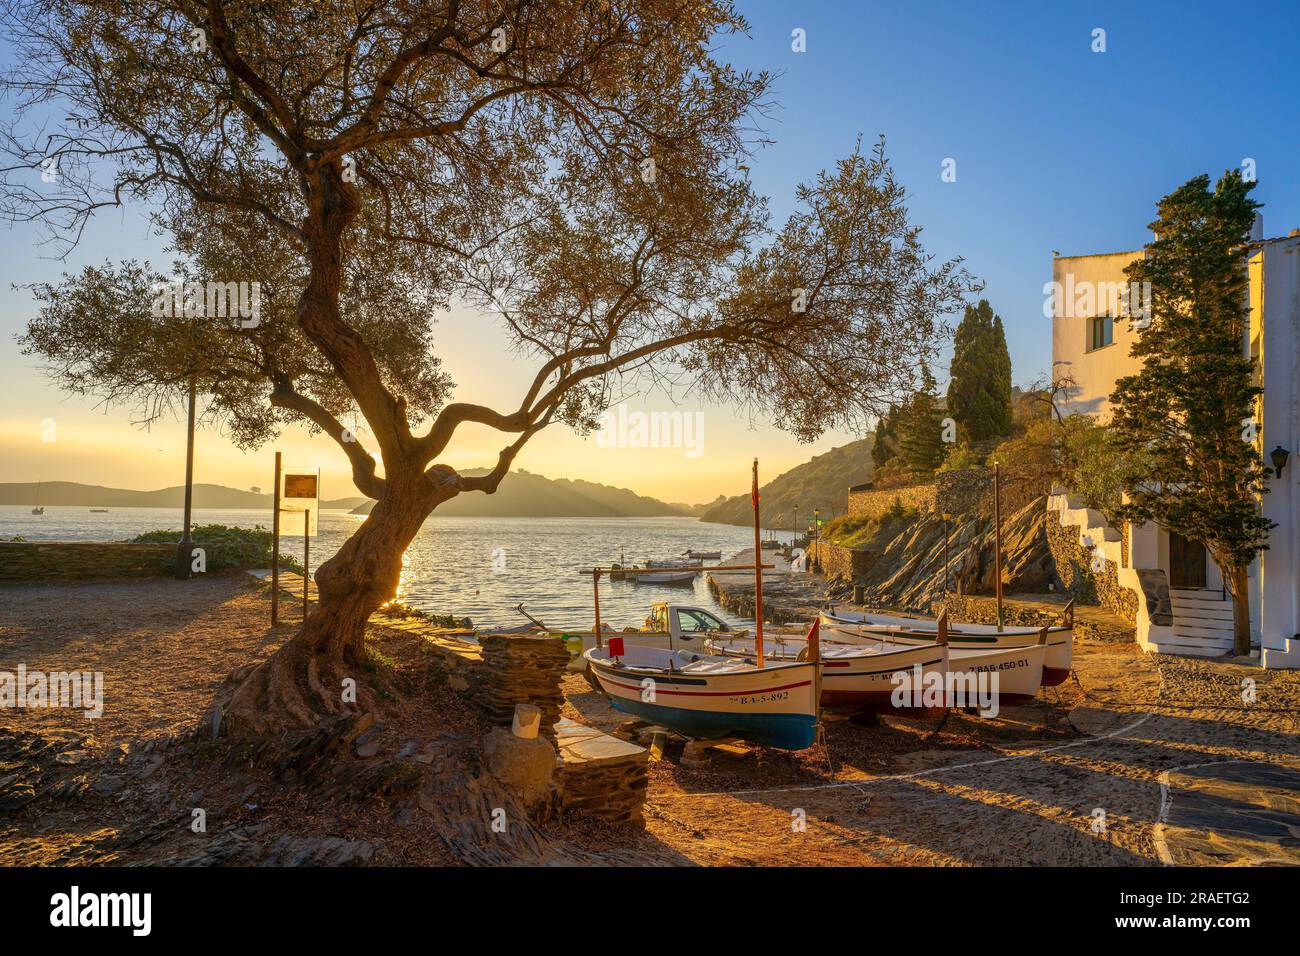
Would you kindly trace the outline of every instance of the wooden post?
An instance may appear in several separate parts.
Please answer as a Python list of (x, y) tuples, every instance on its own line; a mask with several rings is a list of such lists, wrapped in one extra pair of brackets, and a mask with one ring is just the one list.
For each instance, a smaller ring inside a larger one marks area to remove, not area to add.
[(309, 598), (309, 582), (310, 578), (309, 551), (310, 509), (305, 509), (304, 514), (304, 535), (303, 588), (303, 617), (306, 621)]
[(275, 455), (275, 468), (273, 501), (272, 579), (271, 615), (273, 628), (278, 624), (279, 586), (279, 570), (278, 553), (280, 533), (280, 497), (281, 475), (281, 452), (277, 451)]
[(762, 579), (759, 500), (758, 462), (756, 457), (753, 463), (752, 492), (751, 496), (754, 515), (755, 587), (756, 638), (755, 646), (756, 650), (757, 666), (762, 669), (765, 665), (764, 656), (763, 627)]
[(1003, 591), (1001, 551), (1000, 473), (1000, 464), (994, 464), (995, 520), (995, 576), (997, 611), (997, 626), (999, 633), (1004, 629)]
[(600, 569), (594, 569), (593, 574), (594, 603), (595, 615), (595, 645), (598, 649), (603, 646), (602, 637), (599, 598), (599, 581), (601, 573)]

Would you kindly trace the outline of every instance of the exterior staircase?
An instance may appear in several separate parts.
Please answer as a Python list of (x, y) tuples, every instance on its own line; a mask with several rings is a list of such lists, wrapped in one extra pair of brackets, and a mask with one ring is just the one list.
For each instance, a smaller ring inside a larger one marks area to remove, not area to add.
[(1161, 640), (1151, 649), (1159, 653), (1214, 657), (1233, 651), (1233, 608), (1231, 599), (1218, 590), (1170, 588), (1169, 595), (1173, 618), (1172, 635)]
[(1123, 566), (1121, 533), (1109, 525), (1102, 514), (1087, 507), (1080, 498), (1057, 485), (1048, 499), (1048, 510), (1056, 512), (1062, 525), (1077, 528), (1079, 545), (1114, 565), (1118, 585), (1132, 590), (1138, 596), (1135, 629), (1138, 645), (1152, 653), (1207, 657), (1218, 657), (1233, 650), (1232, 602), (1219, 590), (1168, 588), (1166, 572), (1156, 567), (1137, 568)]

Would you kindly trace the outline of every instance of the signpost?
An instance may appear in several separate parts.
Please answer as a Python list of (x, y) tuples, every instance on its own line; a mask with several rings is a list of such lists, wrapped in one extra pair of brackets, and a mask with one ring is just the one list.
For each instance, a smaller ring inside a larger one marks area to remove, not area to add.
[(309, 601), (310, 561), (310, 538), (318, 533), (318, 517), (320, 509), (320, 477), (318, 468), (281, 468), (281, 454), (276, 452), (276, 483), (274, 497), (272, 579), (272, 625), (278, 623), (278, 556), (281, 512), (303, 513), (303, 613), (306, 618)]
[(277, 451), (275, 455), (275, 472), (273, 489), (273, 533), (272, 556), (272, 589), (271, 608), (272, 624), (273, 628), (278, 624), (279, 582), (279, 563), (278, 559), (280, 524), (280, 501), (282, 465), (281, 452)]

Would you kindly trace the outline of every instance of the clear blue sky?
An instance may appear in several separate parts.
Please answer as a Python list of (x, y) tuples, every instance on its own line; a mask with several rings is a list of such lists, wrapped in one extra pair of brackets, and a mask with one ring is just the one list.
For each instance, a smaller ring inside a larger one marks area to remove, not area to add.
[[(1050, 279), (1052, 249), (1068, 255), (1139, 248), (1147, 239), (1156, 200), (1192, 176), (1255, 162), (1268, 236), (1300, 227), (1300, 90), (1294, 62), (1300, 39), (1300, 3), (1096, 3), (740, 2), (752, 25), (750, 36), (726, 39), (721, 54), (741, 67), (779, 71), (768, 132), (776, 141), (750, 164), (757, 188), (770, 197), (778, 225), (790, 208), (794, 186), (850, 151), (859, 132), (869, 146), (881, 132), (928, 248), (940, 258), (959, 256), (987, 285), (985, 295), (1004, 319), (1017, 383), (1032, 382), (1050, 366), (1050, 322), (1042, 316), (1042, 285)], [(131, 255), (163, 261), (137, 210), (104, 213), (66, 265), (42, 260), (31, 229), (0, 230), (0, 461), (8, 461), (0, 481), (63, 478), (145, 488), (177, 483), (178, 426), (166, 422), (147, 437), (131, 431), (125, 410), (103, 415), (47, 386), (12, 341), (30, 314), (29, 298), (9, 285), (56, 276), (61, 269)], [(620, 484), (670, 500), (702, 500), (743, 490), (743, 478), (720, 484), (757, 452), (770, 476), (853, 436), (829, 435), (808, 449), (769, 426), (750, 433), (725, 410), (709, 412), (708, 455), (668, 467), (628, 449), (590, 456), (588, 444), (564, 433), (538, 435), (517, 464), (555, 477), (578, 476)], [(438, 333), (458, 361), (448, 361), (468, 400), (509, 401), (505, 388), (529, 376), (500, 373), (500, 347), (486, 345), (481, 322), (446, 321)], [(266, 485), (266, 454), (240, 458), (216, 435), (201, 439), (200, 480)], [(350, 493), (337, 449), (297, 436), (297, 450), (326, 466), (331, 495)], [(500, 444), (498, 435), (467, 436), (455, 465), (487, 464)], [(36, 439), (42, 419), (55, 414), (71, 441), (44, 448)], [(791, 51), (791, 30), (806, 30), (807, 53)], [(941, 182), (941, 163), (956, 160), (956, 183)], [(1092, 53), (1094, 28), (1105, 29), (1106, 52)]]

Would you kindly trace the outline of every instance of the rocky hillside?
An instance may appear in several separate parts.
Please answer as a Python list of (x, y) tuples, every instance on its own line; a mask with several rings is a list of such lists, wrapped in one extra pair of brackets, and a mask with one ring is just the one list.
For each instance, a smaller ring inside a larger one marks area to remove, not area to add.
[[(944, 586), (944, 523), (941, 515), (925, 512), (891, 531), (887, 540), (873, 542), (879, 556), (858, 582), (864, 585), (867, 604), (928, 613)], [(1046, 511), (1043, 499), (1037, 499), (1003, 521), (1004, 590), (1008, 592), (1044, 592), (1057, 575), (1046, 535)], [(994, 592), (994, 532), (990, 518), (974, 517), (949, 524), (949, 588), (973, 594)]]
[[(770, 528), (793, 529), (797, 509), (800, 526), (805, 527), (815, 508), (820, 508), (824, 517), (831, 518), (833, 509), (844, 509), (848, 487), (869, 480), (873, 470), (871, 451), (874, 435), (831, 450), (785, 472), (760, 488), (763, 525)], [(745, 492), (715, 503), (700, 513), (700, 520), (727, 524), (748, 525), (753, 521), (749, 492)]]

